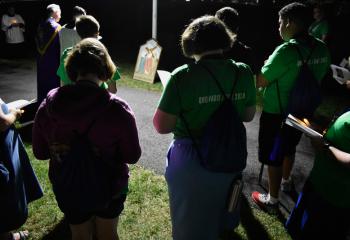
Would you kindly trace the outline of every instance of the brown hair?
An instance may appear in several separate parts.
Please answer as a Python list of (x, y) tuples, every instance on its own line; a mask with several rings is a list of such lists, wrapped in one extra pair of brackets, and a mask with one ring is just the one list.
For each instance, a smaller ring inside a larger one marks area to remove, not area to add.
[(231, 7), (225, 7), (220, 9), (216, 12), (215, 17), (219, 18), (222, 22), (223, 21), (230, 31), (234, 33), (237, 33), (239, 26), (239, 14), (237, 10)]
[(81, 75), (92, 74), (96, 74), (101, 81), (106, 81), (112, 77), (116, 70), (116, 67), (113, 62), (105, 46), (101, 42), (94, 38), (87, 38), (84, 39), (74, 46), (73, 50), (69, 53), (67, 58), (65, 62), (65, 67), (69, 78), (74, 82), (76, 82), (78, 76)]
[(191, 57), (195, 54), (200, 54), (208, 51), (221, 49), (224, 50), (229, 49), (233, 41), (233, 37), (231, 33), (227, 30), (225, 25), (222, 21), (215, 17), (206, 15), (198, 18), (192, 21), (187, 27), (184, 31), (181, 37), (181, 45), (183, 53), (186, 57)]
[(95, 37), (98, 35), (100, 27), (99, 23), (93, 16), (89, 15), (83, 15), (79, 17), (78, 17), (75, 23), (77, 33), (81, 38), (82, 39), (91, 37)]

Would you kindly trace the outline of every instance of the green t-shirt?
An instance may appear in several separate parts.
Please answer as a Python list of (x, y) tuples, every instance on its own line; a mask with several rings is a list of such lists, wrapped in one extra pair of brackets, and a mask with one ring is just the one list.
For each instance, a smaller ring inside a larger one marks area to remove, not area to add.
[(322, 20), (320, 21), (316, 21), (311, 24), (309, 28), (309, 33), (316, 38), (320, 39), (321, 41), (323, 36), (328, 35), (329, 29), (329, 25), (327, 21), (326, 20)]
[[(330, 158), (323, 153), (316, 154), (314, 166), (311, 172), (310, 179), (315, 189), (326, 199), (335, 206), (346, 208), (350, 208), (350, 169), (337, 162), (334, 158)], [(329, 129), (326, 134), (326, 139), (330, 141), (335, 147), (345, 152), (350, 153), (350, 110), (348, 112), (340, 116)]]
[(178, 116), (176, 126), (174, 132), (174, 138), (181, 138), (189, 136), (183, 121), (179, 117), (181, 112), (187, 121), (192, 134), (196, 137), (201, 136), (202, 129), (212, 114), (218, 107), (223, 98), (219, 89), (214, 80), (200, 64), (204, 64), (213, 72), (226, 94), (230, 94), (236, 74), (236, 69), (239, 70), (239, 77), (234, 92), (234, 96), (236, 108), (241, 117), (244, 113), (246, 107), (254, 106), (256, 102), (256, 93), (253, 75), (248, 65), (241, 63), (237, 63), (238, 68), (236, 68), (234, 60), (220, 59), (203, 59), (196, 63), (181, 66), (173, 71), (171, 78), (165, 88), (159, 103), (158, 108), (164, 112)]
[[(299, 48), (305, 60), (310, 55), (310, 49), (301, 42), (295, 39), (291, 39), (291, 40), (282, 44), (276, 48), (263, 67), (262, 67), (261, 72), (268, 82), (268, 86), (264, 89), (263, 98), (263, 111), (270, 113), (277, 114), (281, 114), (277, 91), (276, 82), (278, 79), (281, 101), (281, 105), (284, 111), (288, 103), (288, 99), (292, 88), (296, 79), (297, 79), (302, 63), (300, 56), (296, 48), (296, 44)], [(308, 62), (308, 64), (316, 79), (321, 82), (329, 68), (330, 64), (330, 55), (326, 46), (322, 41), (315, 39), (315, 46), (312, 52), (312, 56)]]
[[(64, 50), (60, 59), (60, 63), (59, 67), (57, 71), (57, 74), (60, 78), (63, 83), (63, 85), (68, 85), (73, 83), (69, 78), (65, 69), (64, 63), (69, 53), (73, 48), (71, 47), (69, 47)], [(108, 89), (108, 81), (112, 81), (114, 82), (120, 79), (120, 75), (118, 71), (117, 69), (111, 79), (106, 82), (103, 82), (100, 87), (106, 89)]]

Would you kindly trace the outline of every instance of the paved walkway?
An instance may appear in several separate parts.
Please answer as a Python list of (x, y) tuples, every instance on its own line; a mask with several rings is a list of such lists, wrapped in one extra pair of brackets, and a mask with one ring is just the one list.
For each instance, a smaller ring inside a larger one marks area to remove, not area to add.
[[(172, 137), (171, 134), (165, 135), (160, 135), (155, 132), (152, 123), (152, 117), (161, 93), (150, 92), (148, 91), (123, 87), (118, 87), (118, 95), (127, 101), (135, 112), (143, 153), (139, 163), (146, 168), (152, 170), (158, 174), (163, 174), (165, 167), (165, 157), (167, 149)], [(0, 97), (5, 101), (12, 101), (18, 99), (32, 99), (36, 97), (36, 66), (34, 60), (29, 60), (9, 61), (0, 59)], [(261, 112), (258, 112), (252, 122), (246, 124), (248, 145), (248, 154), (247, 167), (245, 173), (245, 181), (246, 179), (245, 192), (246, 196), (249, 196), (252, 190), (261, 189), (257, 184), (260, 165), (257, 160), (257, 150), (258, 120)], [(303, 138), (298, 147), (296, 158), (296, 163), (293, 172), (293, 177), (296, 183), (296, 188), (299, 192), (313, 164), (313, 154), (308, 139)], [(282, 194), (282, 203), (290, 210), (294, 204), (295, 194), (292, 197)], [(266, 186), (266, 168), (263, 178), (263, 185)]]

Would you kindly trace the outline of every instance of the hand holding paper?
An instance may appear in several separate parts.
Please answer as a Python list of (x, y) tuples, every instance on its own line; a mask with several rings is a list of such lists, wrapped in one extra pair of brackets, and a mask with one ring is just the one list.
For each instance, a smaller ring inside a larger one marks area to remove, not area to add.
[(20, 109), (36, 101), (35, 100), (35, 99), (29, 101), (27, 100), (22, 99), (18, 100), (15, 101), (11, 102), (10, 102), (6, 104), (9, 109), (13, 108), (14, 109)]

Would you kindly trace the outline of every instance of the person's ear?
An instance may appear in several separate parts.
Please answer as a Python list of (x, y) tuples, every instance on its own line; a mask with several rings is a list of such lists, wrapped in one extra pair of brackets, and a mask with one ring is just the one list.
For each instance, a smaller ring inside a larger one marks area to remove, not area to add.
[(286, 25), (285, 23), (286, 28), (290, 28), (292, 23), (289, 19), (288, 17), (285, 21)]

